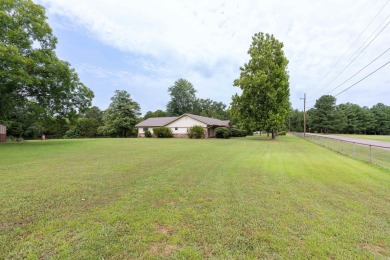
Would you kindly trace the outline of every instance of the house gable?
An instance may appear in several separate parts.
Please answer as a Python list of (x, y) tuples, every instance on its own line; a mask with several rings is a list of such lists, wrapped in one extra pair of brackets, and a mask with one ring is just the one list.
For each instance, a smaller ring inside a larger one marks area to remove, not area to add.
[(188, 128), (197, 125), (199, 125), (203, 127), (207, 127), (207, 124), (198, 120), (195, 119), (187, 115), (184, 115), (166, 125), (166, 127), (171, 127), (169, 128), (176, 127), (184, 127)]

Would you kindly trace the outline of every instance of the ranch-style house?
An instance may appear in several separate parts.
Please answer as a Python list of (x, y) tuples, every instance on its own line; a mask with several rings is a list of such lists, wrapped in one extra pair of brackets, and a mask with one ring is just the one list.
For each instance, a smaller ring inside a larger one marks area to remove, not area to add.
[(205, 131), (205, 138), (215, 137), (215, 129), (218, 127), (229, 127), (230, 120), (221, 120), (214, 118), (205, 117), (196, 115), (188, 114), (184, 114), (177, 117), (161, 117), (149, 118), (141, 122), (135, 126), (138, 130), (138, 137), (145, 137), (145, 131), (149, 130), (153, 135), (153, 127), (159, 127), (163, 126), (167, 127), (171, 129), (174, 137), (188, 137), (187, 130), (194, 126), (202, 126)]

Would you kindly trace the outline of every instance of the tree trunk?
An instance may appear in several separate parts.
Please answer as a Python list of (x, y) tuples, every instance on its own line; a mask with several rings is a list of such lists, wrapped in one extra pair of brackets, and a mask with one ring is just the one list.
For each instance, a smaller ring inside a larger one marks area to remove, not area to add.
[(272, 139), (275, 139), (275, 130), (272, 130)]

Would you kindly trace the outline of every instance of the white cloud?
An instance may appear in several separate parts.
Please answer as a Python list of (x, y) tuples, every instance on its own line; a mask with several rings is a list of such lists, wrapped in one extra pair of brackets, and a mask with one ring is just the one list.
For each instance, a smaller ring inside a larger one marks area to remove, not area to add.
[[(342, 61), (335, 65), (336, 61), (345, 51), (384, 4), (386, 0), (374, 2), (366, 0), (320, 1), (299, 0), (295, 1), (257, 1), (221, 0), (179, 1), (173, 0), (163, 1), (155, 0), (135, 1), (113, 0), (39, 0), (47, 9), (50, 16), (66, 17), (76, 25), (87, 30), (96, 39), (108, 45), (126, 52), (153, 56), (159, 64), (151, 63), (149, 59), (139, 63), (145, 71), (150, 71), (154, 77), (161, 77), (158, 82), (173, 82), (172, 79), (181, 77), (189, 79), (199, 91), (199, 95), (229, 102), (231, 94), (237, 90), (232, 87), (232, 81), (239, 76), (239, 67), (248, 60), (247, 51), (251, 42), (251, 36), (257, 32), (266, 32), (274, 34), (276, 38), (284, 42), (284, 49), (289, 61), (291, 97), (294, 105), (300, 104), (299, 97), (312, 89), (319, 89), (318, 84), (329, 70), (329, 78), (336, 74), (351, 57), (355, 50), (363, 43), (390, 11), (390, 5), (386, 7)], [(349, 91), (350, 102), (360, 103), (364, 97), (375, 102), (385, 102), (383, 94), (379, 97), (374, 93), (384, 93), (389, 101), (388, 82), (388, 73), (378, 74), (377, 78), (366, 82), (375, 85), (376, 90), (368, 92), (367, 85), (361, 84), (358, 91)], [(384, 31), (356, 62), (333, 83), (339, 84), (385, 49), (390, 41), (389, 27)], [(143, 81), (154, 86), (144, 75), (131, 75), (134, 81)], [(382, 58), (368, 72), (390, 58), (390, 54)], [(99, 71), (96, 76), (105, 75), (109, 72)], [(361, 78), (365, 73), (355, 78), (351, 83)], [(226, 91), (220, 90), (226, 86)], [(331, 89), (333, 85), (325, 89)]]

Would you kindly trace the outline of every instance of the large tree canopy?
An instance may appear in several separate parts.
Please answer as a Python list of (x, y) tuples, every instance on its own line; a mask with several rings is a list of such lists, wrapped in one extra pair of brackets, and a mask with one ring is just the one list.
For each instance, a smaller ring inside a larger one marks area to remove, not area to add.
[(168, 116), (167, 112), (163, 111), (159, 109), (160, 110), (157, 110), (153, 112), (154, 111), (149, 111), (144, 115), (143, 120), (145, 120), (149, 118), (158, 117), (164, 117)]
[(210, 99), (197, 99), (196, 103), (195, 108), (194, 114), (197, 114), (202, 116), (215, 118), (222, 119), (229, 119), (229, 116), (226, 110), (226, 106), (224, 103), (215, 101)]
[(239, 120), (246, 128), (253, 130), (263, 129), (272, 132), (272, 138), (275, 138), (274, 132), (282, 128), (290, 111), (289, 94), (290, 96), (289, 85), (289, 78), (287, 70), (288, 61), (283, 52), (283, 43), (279, 42), (273, 35), (258, 33), (252, 37), (252, 43), (249, 49), (250, 61), (240, 68), (240, 78), (234, 81), (234, 86), (242, 88), (242, 95), (233, 95), (231, 106), (232, 115)]
[(117, 134), (118, 136), (127, 137), (129, 133), (135, 130), (135, 124), (137, 123), (137, 119), (140, 115), (140, 107), (138, 103), (132, 100), (130, 94), (125, 91), (121, 90), (116, 90), (114, 95), (111, 99), (112, 103), (108, 106), (110, 107), (104, 112), (103, 120), (104, 118), (104, 126), (100, 128), (100, 132), (104, 134)]
[(181, 115), (185, 113), (192, 113), (195, 109), (197, 99), (195, 95), (196, 91), (192, 84), (188, 81), (184, 79), (179, 79), (173, 83), (175, 84), (167, 89), (171, 97), (171, 101), (167, 105), (167, 110), (168, 114), (173, 116), (177, 116)]
[(69, 63), (61, 60), (56, 56), (55, 51), (57, 40), (52, 34), (52, 30), (46, 22), (45, 10), (42, 6), (34, 4), (31, 0), (1, 0), (0, 5), (0, 115), (0, 120), (7, 120), (15, 107), (22, 107), (27, 102), (36, 102), (50, 114), (59, 114), (64, 115), (70, 112), (90, 106), (94, 94), (91, 90), (81, 83), (75, 70), (71, 68)]
[(319, 98), (316, 102), (314, 106), (313, 112), (311, 114), (311, 123), (314, 127), (313, 130), (320, 132), (326, 133), (330, 130), (332, 130), (335, 125), (335, 116), (336, 102), (336, 98), (330, 95), (324, 95)]

